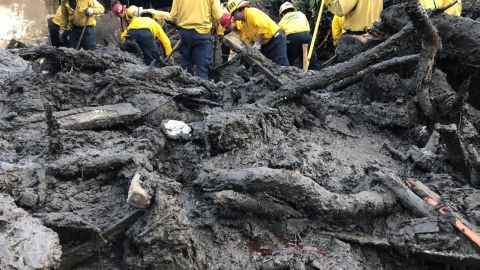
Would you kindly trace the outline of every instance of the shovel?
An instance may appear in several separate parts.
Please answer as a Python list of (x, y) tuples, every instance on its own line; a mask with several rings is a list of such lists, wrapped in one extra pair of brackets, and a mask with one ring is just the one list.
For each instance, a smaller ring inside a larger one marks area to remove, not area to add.
[(82, 30), (80, 37), (76, 46), (76, 50), (79, 50), (80, 46), (82, 42), (83, 38), (87, 25), (88, 21), (92, 15), (88, 16), (86, 18), (85, 24)]

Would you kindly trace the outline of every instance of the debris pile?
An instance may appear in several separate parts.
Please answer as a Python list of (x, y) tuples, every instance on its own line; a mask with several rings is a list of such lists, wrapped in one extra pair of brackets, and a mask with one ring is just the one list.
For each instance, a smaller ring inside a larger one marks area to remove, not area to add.
[[(470, 83), (478, 78), (479, 54), (472, 52), (480, 48), (480, 23), (466, 18), (437, 15), (433, 20), (443, 44), (436, 63), (431, 70), (431, 84), (418, 71), (425, 56), (416, 24), (409, 24), (403, 6), (393, 6), (384, 12), (385, 41), (360, 53), (348, 61), (307, 73), (292, 67), (277, 67), (252, 48), (232, 45), (246, 62), (260, 67), (253, 77), (238, 63), (226, 68), (216, 83), (193, 77), (175, 66), (160, 68), (145, 66), (141, 59), (110, 46), (91, 52), (47, 46), (2, 50), (0, 66), (0, 203), (2, 207), (0, 218), (0, 269), (42, 268), (81, 269), (95, 268), (170, 269), (396, 269), (423, 269), (451, 265), (458, 267), (478, 267), (480, 260), (478, 237), (480, 218), (479, 144), (480, 113), (476, 101), (467, 96), (476, 87)], [(467, 77), (451, 77), (452, 69), (441, 68), (450, 64), (469, 72)], [(427, 98), (418, 87), (419, 80), (430, 88)]]

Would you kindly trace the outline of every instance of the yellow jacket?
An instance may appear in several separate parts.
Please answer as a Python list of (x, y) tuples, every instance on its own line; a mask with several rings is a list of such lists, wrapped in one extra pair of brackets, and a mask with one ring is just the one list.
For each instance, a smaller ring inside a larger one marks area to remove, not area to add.
[(97, 21), (93, 18), (95, 17), (91, 15), (87, 22), (87, 16), (85, 15), (85, 11), (91, 6), (94, 10), (94, 14), (99, 15), (99, 14), (103, 14), (105, 10), (103, 6), (96, 0), (77, 0), (77, 4), (75, 9), (74, 9), (72, 22), (74, 26), (77, 26), (82, 27), (86, 25), (89, 26), (95, 26)]
[(335, 15), (333, 18), (331, 28), (332, 32), (333, 44), (336, 46), (338, 43), (340, 39), (342, 34), (345, 32), (343, 27), (344, 19), (345, 18)]
[(69, 28), (70, 19), (69, 19), (72, 14), (73, 16), (73, 13), (70, 13), (65, 4), (61, 4), (57, 9), (52, 19), (52, 22), (60, 27), (60, 30), (65, 30)]
[(237, 24), (237, 29), (239, 32), (242, 40), (249, 44), (253, 42), (259, 42), (262, 44), (266, 44), (280, 29), (279, 27), (270, 17), (260, 10), (256, 8), (251, 8), (247, 7), (245, 10), (245, 20), (241, 20), (241, 24)]
[(290, 12), (284, 15), (283, 17), (280, 21), (278, 25), (281, 30), (288, 36), (290, 34), (305, 32), (310, 32), (310, 26), (308, 20), (304, 14), (302, 12), (298, 11), (293, 11), (295, 12)]
[(335, 15), (344, 17), (344, 29), (352, 31), (363, 31), (367, 30), (371, 28), (374, 22), (380, 22), (380, 15), (383, 8), (383, 0), (327, 0), (326, 7)]
[(171, 54), (172, 50), (171, 43), (168, 37), (163, 30), (163, 29), (156, 21), (151, 18), (147, 17), (134, 17), (131, 21), (127, 28), (121, 35), (121, 40), (125, 42), (129, 30), (134, 29), (146, 29), (150, 30), (154, 38), (158, 39), (162, 45), (164, 49), (167, 56)]
[(220, 0), (173, 0), (170, 14), (172, 21), (176, 23), (180, 27), (187, 29), (193, 29), (202, 34), (210, 33), (213, 23), (218, 21), (222, 15), (222, 9), (220, 4)]
[[(454, 1), (455, 0), (419, 0), (420, 3), (423, 8), (428, 9), (432, 9), (445, 7), (449, 5), (450, 3)], [(460, 16), (461, 14), (462, 9), (462, 5), (461, 0), (457, 0), (459, 1), (453, 6), (446, 10), (445, 13), (453, 15)]]
[(142, 13), (149, 13), (153, 15), (154, 20), (156, 20), (162, 27), (165, 23), (165, 21), (171, 21), (172, 19), (169, 12), (161, 11), (153, 9), (144, 9)]

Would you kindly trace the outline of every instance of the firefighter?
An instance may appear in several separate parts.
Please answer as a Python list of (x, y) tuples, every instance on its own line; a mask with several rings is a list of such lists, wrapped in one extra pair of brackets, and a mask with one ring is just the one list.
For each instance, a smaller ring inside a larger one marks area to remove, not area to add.
[[(296, 9), (290, 2), (285, 2), (280, 6), (279, 15), (281, 19), (278, 25), (281, 30), (287, 35), (287, 52), (288, 60), (291, 65), (298, 61), (302, 62), (303, 49), (302, 44), (311, 44), (312, 36), (310, 33), (310, 26), (308, 20), (304, 14)], [(314, 49), (310, 62), (309, 69), (316, 70), (320, 70), (320, 64)]]
[(172, 6), (170, 14), (172, 20), (176, 25), (180, 27), (180, 40), (181, 38), (180, 53), (182, 54), (181, 67), (190, 73), (207, 80), (212, 62), (213, 54), (213, 44), (211, 32), (213, 25), (219, 20), (222, 15), (221, 5), (219, 0), (173, 0)]
[(370, 29), (372, 28), (374, 22), (380, 22), (380, 15), (383, 8), (383, 0), (326, 0), (326, 7), (335, 15), (344, 17), (344, 29), (347, 34), (361, 35), (366, 33)]
[[(140, 16), (144, 16), (148, 15), (149, 16), (155, 20), (163, 27), (166, 21), (171, 21), (170, 13), (169, 12), (161, 11), (153, 9), (143, 9), (142, 7), (138, 7), (134, 5), (129, 6), (132, 8), (136, 8), (139, 15)], [(126, 5), (123, 5), (119, 3), (118, 3), (113, 6), (112, 10), (113, 12), (117, 17), (124, 18), (124, 17), (126, 13)]]
[[(447, 6), (452, 2), (454, 1), (450, 0), (419, 0), (420, 3), (423, 8), (427, 9), (431, 9), (442, 8)], [(458, 2), (444, 12), (451, 15), (459, 16), (461, 15), (462, 7), (462, 5), (461, 0), (457, 0), (457, 1)]]
[[(129, 23), (126, 30), (122, 33), (121, 38), (122, 41), (127, 41), (136, 42), (140, 48), (143, 54), (145, 63), (149, 66), (155, 59), (155, 65), (160, 66), (162, 62), (160, 56), (159, 49), (156, 42), (157, 39), (163, 47), (164, 56), (168, 56), (172, 53), (172, 49), (170, 40), (161, 27), (155, 20), (149, 17), (139, 17), (139, 9), (135, 6), (131, 6), (126, 10), (125, 17)], [(122, 46), (126, 51), (134, 51), (135, 49), (131, 47), (132, 43), (127, 43)]]
[(68, 10), (67, 6), (68, 0), (62, 0), (61, 5), (57, 8), (56, 12), (52, 18), (48, 20), (48, 25), (50, 38), (52, 46), (59, 47), (63, 46), (64, 48), (69, 46), (68, 36), (69, 38), (70, 25), (71, 17)]
[[(95, 29), (96, 21), (93, 15), (99, 15), (104, 13), (104, 7), (96, 0), (69, 0), (68, 7), (72, 11), (73, 15), (72, 20), (72, 29), (70, 35), (70, 47), (75, 48), (80, 41), (80, 48), (87, 50), (96, 50), (96, 38)], [(80, 40), (81, 35), (82, 39)]]
[(249, 44), (256, 43), (260, 44), (260, 51), (269, 59), (275, 63), (282, 66), (289, 66), (287, 54), (286, 37), (275, 22), (267, 15), (258, 9), (249, 7), (249, 1), (241, 0), (228, 0), (227, 9), (236, 20), (241, 21), (241, 30), (239, 30), (242, 40)]

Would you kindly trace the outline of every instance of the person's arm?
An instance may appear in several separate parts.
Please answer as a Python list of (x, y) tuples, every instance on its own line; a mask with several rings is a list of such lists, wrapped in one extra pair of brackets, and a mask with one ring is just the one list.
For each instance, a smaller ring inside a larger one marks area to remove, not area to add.
[(168, 37), (159, 24), (155, 22), (155, 25), (153, 26), (154, 32), (154, 36), (159, 40), (163, 47), (165, 51), (166, 56), (169, 56), (172, 52), (172, 48), (171, 43)]
[(359, 0), (326, 0), (326, 7), (335, 15), (340, 16), (344, 16), (351, 12), (356, 6), (358, 1)]
[(128, 28), (124, 30), (121, 35), (120, 38), (121, 41), (124, 42), (126, 41), (126, 37), (128, 32)]
[(88, 4), (90, 4), (89, 7), (93, 8), (94, 12), (94, 14), (98, 14), (96, 15), (102, 14), (106, 11), (105, 10), (102, 4), (101, 4), (96, 0), (91, 0), (91, 3)]

